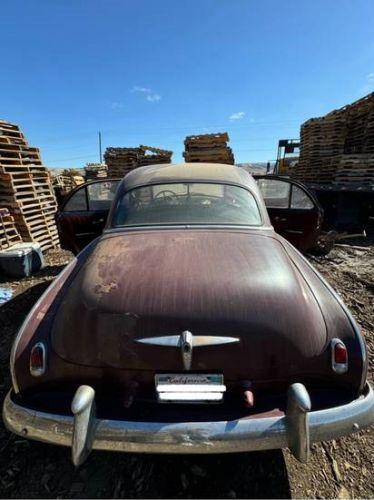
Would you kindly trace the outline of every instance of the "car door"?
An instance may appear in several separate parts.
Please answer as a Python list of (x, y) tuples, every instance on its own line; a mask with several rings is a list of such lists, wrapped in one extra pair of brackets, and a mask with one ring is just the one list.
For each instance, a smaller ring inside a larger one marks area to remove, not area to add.
[(263, 197), (273, 226), (276, 232), (280, 234), (303, 253), (314, 245), (319, 235), (323, 217), (323, 210), (314, 196), (304, 185), (298, 182), (279, 176), (268, 175), (255, 177)]
[(80, 186), (73, 190), (68, 194), (56, 215), (56, 220), (62, 248), (69, 250), (76, 254), (97, 237), (101, 234), (104, 228), (111, 204), (118, 186), (119, 180), (100, 180), (90, 182)]

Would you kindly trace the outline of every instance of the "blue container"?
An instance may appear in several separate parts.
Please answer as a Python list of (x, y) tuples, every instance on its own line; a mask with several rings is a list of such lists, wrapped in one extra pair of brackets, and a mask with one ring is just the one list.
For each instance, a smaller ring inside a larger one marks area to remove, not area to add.
[(30, 242), (31, 243), (20, 243), (0, 252), (0, 272), (10, 277), (19, 278), (27, 277), (40, 270), (44, 265), (44, 258), (39, 244)]

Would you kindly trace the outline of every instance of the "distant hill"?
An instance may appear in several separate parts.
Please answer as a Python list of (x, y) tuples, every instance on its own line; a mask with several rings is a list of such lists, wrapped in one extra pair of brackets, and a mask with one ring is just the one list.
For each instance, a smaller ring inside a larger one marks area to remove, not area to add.
[[(70, 167), (60, 168), (51, 167), (47, 167), (51, 173), (53, 177), (60, 175), (65, 169), (69, 169)], [(80, 173), (80, 175), (84, 176), (85, 175), (85, 171), (84, 168), (75, 167), (71, 167), (72, 168)]]
[[(252, 174), (266, 174), (267, 162), (254, 162), (252, 163), (239, 163), (235, 165), (239, 167), (243, 168), (247, 171)], [(49, 169), (54, 177), (58, 175), (61, 174), (64, 169), (70, 167), (61, 168), (57, 168), (53, 167)], [(84, 168), (75, 167), (71, 167), (80, 172), (83, 177), (85, 173)], [(271, 166), (271, 171), (274, 164), (272, 161)]]

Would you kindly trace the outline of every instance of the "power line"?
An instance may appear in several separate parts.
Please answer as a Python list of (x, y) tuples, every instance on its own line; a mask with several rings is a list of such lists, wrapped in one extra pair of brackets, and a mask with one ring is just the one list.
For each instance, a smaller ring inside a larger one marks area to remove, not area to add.
[(93, 154), (95, 155), (88, 155), (76, 157), (67, 158), (55, 160), (54, 160), (49, 163), (55, 163), (68, 161), (83, 160), (91, 158), (96, 158), (97, 160), (97, 154)]
[[(94, 141), (93, 143), (88, 145), (86, 144), (83, 145), (81, 144), (65, 145), (60, 147), (56, 146), (51, 147), (51, 148), (42, 146), (44, 151), (51, 149), (50, 150), (54, 152), (59, 151), (86, 150), (91, 148), (91, 146), (94, 147)], [(254, 136), (250, 135), (247, 139), (234, 140), (235, 144), (247, 144), (250, 142), (270, 141), (274, 141), (278, 142), (278, 137), (272, 136)], [(173, 141), (163, 141), (171, 143)], [(104, 141), (107, 142), (109, 141)]]
[[(288, 124), (301, 123), (301, 120), (280, 120), (276, 121), (257, 121), (249, 123), (232, 123), (205, 125), (195, 125), (167, 126), (160, 126), (152, 125), (152, 129), (143, 128), (137, 132), (128, 132), (115, 129), (103, 129), (102, 132), (108, 136), (115, 134), (119, 135), (122, 134), (127, 137), (132, 137), (140, 135), (147, 136), (151, 135), (154, 136), (158, 133), (153, 130), (162, 131), (172, 131), (176, 132), (181, 131), (185, 131), (189, 129), (197, 129), (204, 133), (204, 129), (232, 129), (231, 132), (233, 132), (237, 129), (249, 129), (257, 126), (270, 125), (284, 125)], [(92, 137), (93, 141), (97, 133), (93, 131), (87, 132), (79, 131), (74, 134), (66, 136), (47, 137), (45, 141), (40, 141), (45, 144), (57, 142), (61, 142), (63, 140), (76, 139), (78, 135), (86, 137)], [(150, 133), (146, 132), (152, 130)], [(205, 130), (207, 133), (209, 130)]]
[[(97, 155), (89, 154), (91, 155), (88, 155), (73, 157), (66, 158), (55, 160), (54, 159), (52, 163), (71, 161), (88, 159), (89, 158), (97, 158)], [(267, 152), (274, 151), (274, 148), (261, 149), (254, 149), (250, 148), (246, 149), (236, 149), (235, 147), (234, 154), (238, 153), (251, 152)], [(185, 149), (181, 150), (177, 150), (173, 151), (173, 154), (181, 154), (184, 150)]]

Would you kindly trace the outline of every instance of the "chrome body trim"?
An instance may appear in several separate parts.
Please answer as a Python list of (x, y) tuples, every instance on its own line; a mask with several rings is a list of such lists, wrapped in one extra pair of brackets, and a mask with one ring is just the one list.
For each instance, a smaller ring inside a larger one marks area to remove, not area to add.
[(183, 331), (180, 337), (180, 347), (184, 368), (185, 370), (189, 371), (191, 368), (194, 342), (192, 333), (188, 331)]
[(218, 345), (240, 342), (240, 339), (236, 337), (204, 335), (193, 335), (188, 330), (179, 335), (168, 335), (156, 337), (152, 337), (135, 339), (135, 341), (140, 343), (168, 347), (182, 347), (186, 344), (195, 347)]
[(311, 402), (310, 397), (304, 385), (299, 383), (295, 383), (288, 389), (287, 408), (286, 416), (288, 423), (287, 428), (289, 436), (289, 446), (293, 454), (302, 462), (307, 462), (310, 454), (310, 440), (309, 417), (309, 413), (311, 410)]
[(156, 337), (143, 338), (135, 339), (135, 341), (139, 343), (167, 347), (179, 347), (181, 352), (184, 369), (188, 371), (191, 369), (193, 350), (194, 347), (199, 347), (241, 342), (240, 339), (236, 337), (201, 335), (194, 336), (192, 333), (186, 330), (179, 335), (168, 335)]
[(272, 225), (266, 226), (233, 225), (215, 224), (187, 224), (183, 224), (157, 225), (147, 225), (129, 226), (106, 228), (103, 231), (102, 235), (110, 235), (120, 233), (142, 231), (147, 230), (165, 230), (169, 229), (174, 230), (189, 229), (210, 230), (214, 229), (221, 230), (241, 230), (250, 231), (254, 230), (269, 233), (274, 233), (274, 229)]
[[(264, 418), (251, 418), (231, 421), (209, 422), (189, 422), (171, 423), (126, 421), (99, 419), (94, 418), (94, 435), (92, 441), (92, 449), (149, 453), (222, 453), (294, 447), (298, 440), (295, 436), (295, 429), (301, 426), (302, 422), (291, 423), (293, 416), (287, 415)], [(364, 394), (357, 399), (345, 405), (317, 411), (308, 412), (309, 443), (337, 438), (364, 428), (374, 423), (374, 394), (370, 385), (366, 384)], [(32, 410), (14, 402), (9, 392), (4, 402), (3, 417), (6, 427), (11, 431), (24, 437), (59, 445), (72, 446), (74, 426), (74, 417), (53, 414)], [(307, 410), (308, 402), (302, 389), (293, 388), (296, 394), (293, 402), (297, 418), (299, 410)], [(301, 438), (298, 446), (305, 446), (306, 440)]]
[(78, 466), (82, 464), (89, 454), (92, 448), (94, 436), (96, 418), (95, 399), (95, 392), (93, 387), (83, 385), (78, 388), (72, 401), (71, 410), (74, 415), (74, 421), (72, 441), (72, 460), (74, 465)]

